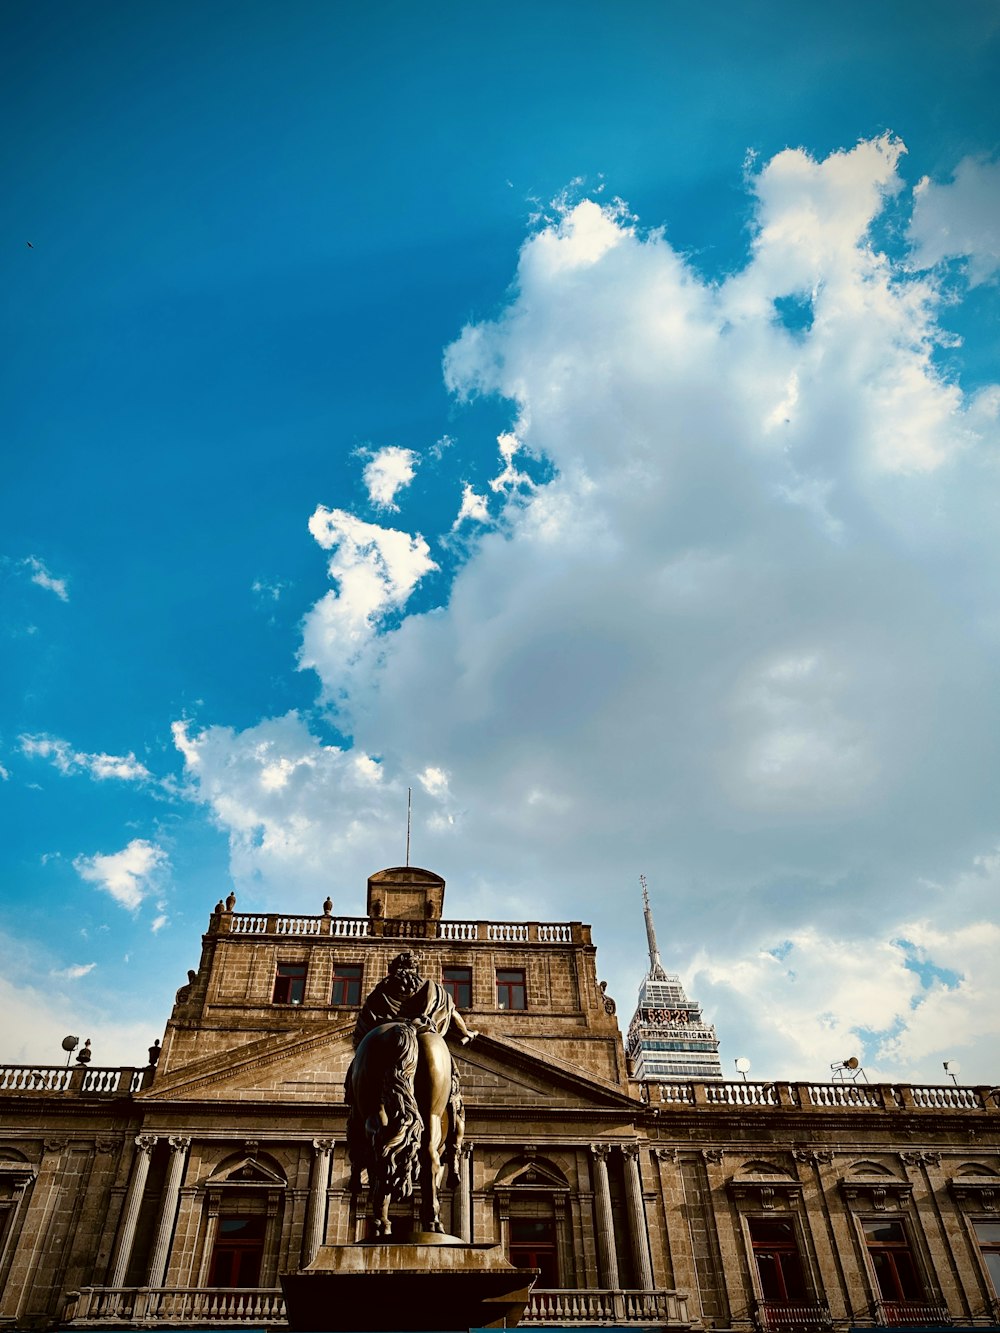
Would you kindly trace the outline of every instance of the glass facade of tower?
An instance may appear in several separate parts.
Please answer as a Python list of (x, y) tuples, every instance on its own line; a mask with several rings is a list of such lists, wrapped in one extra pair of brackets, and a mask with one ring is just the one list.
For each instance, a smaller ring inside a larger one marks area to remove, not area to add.
[(714, 1026), (705, 1022), (700, 1006), (686, 996), (678, 976), (661, 972), (658, 977), (646, 976), (640, 985), (637, 1009), (628, 1031), (627, 1048), (634, 1078), (641, 1081), (664, 1082), (674, 1080), (714, 1080), (723, 1078), (718, 1052), (719, 1043)]

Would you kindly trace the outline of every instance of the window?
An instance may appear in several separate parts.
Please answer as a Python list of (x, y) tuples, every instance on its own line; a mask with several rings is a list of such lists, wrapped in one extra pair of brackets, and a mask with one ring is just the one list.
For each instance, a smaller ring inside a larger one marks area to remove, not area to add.
[(924, 1292), (902, 1222), (881, 1219), (862, 1222), (866, 1242), (882, 1300), (891, 1303), (923, 1301)]
[(331, 1000), (331, 1004), (345, 1006), (356, 1006), (361, 1004), (361, 992), (362, 966), (354, 964), (344, 964), (334, 963), (334, 971)]
[(207, 1285), (213, 1287), (254, 1287), (258, 1285), (264, 1246), (265, 1215), (248, 1215), (220, 1216)]
[(982, 1258), (992, 1283), (994, 1294), (1000, 1298), (1000, 1222), (982, 1222), (973, 1222), (973, 1224)]
[(306, 967), (305, 963), (279, 963), (277, 967), (272, 998), (273, 1003), (290, 1004), (301, 1004), (304, 998)]
[(509, 1259), (514, 1266), (520, 1268), (537, 1268), (541, 1270), (537, 1282), (538, 1288), (551, 1289), (559, 1287), (555, 1222), (548, 1218), (510, 1216), (510, 1232)]
[(519, 969), (498, 969), (496, 974), (497, 996), (497, 1007), (502, 1010), (523, 1010), (527, 1009), (526, 998), (525, 973)]
[(764, 1301), (782, 1304), (805, 1301), (807, 1297), (804, 1277), (793, 1222), (776, 1219), (752, 1218), (748, 1220), (753, 1252)]
[(443, 972), (443, 982), (444, 988), (454, 1001), (455, 1005), (460, 1009), (470, 1009), (472, 1004), (472, 972), (470, 967), (444, 967)]

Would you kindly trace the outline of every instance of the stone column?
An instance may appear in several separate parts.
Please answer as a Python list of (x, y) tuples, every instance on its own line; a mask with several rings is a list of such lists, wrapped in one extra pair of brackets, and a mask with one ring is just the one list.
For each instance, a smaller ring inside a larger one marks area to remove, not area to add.
[(191, 1142), (191, 1138), (172, 1136), (167, 1139), (170, 1147), (170, 1159), (153, 1249), (147, 1286), (157, 1289), (163, 1285), (167, 1269), (172, 1235), (175, 1223), (180, 1189), (186, 1163), (187, 1152)]
[(618, 1290), (619, 1280), (610, 1192), (607, 1168), (607, 1158), (611, 1147), (607, 1144), (592, 1144), (590, 1148), (595, 1195), (595, 1217), (600, 1283), (606, 1288)]
[(459, 1180), (454, 1192), (453, 1203), (453, 1228), (456, 1235), (466, 1242), (471, 1242), (472, 1166), (471, 1152), (473, 1144), (467, 1142), (463, 1144), (459, 1164)]
[(310, 1179), (310, 1190), (308, 1199), (302, 1251), (302, 1262), (304, 1267), (313, 1261), (324, 1240), (327, 1210), (327, 1199), (332, 1163), (333, 1139), (316, 1139), (312, 1140), (313, 1158)]
[(122, 1210), (119, 1230), (108, 1278), (108, 1285), (114, 1289), (124, 1285), (132, 1250), (138, 1218), (153, 1151), (158, 1140), (157, 1136), (145, 1134), (135, 1137), (136, 1152), (133, 1159), (129, 1182)]
[(626, 1195), (628, 1208), (631, 1246), (636, 1275), (640, 1287), (644, 1290), (652, 1290), (654, 1286), (647, 1225), (643, 1203), (638, 1144), (625, 1144), (622, 1149), (624, 1159)]

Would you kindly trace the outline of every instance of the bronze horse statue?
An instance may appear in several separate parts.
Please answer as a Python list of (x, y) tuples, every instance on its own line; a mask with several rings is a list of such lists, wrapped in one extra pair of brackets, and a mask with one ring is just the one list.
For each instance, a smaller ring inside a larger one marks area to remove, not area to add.
[(388, 975), (368, 996), (356, 1024), (354, 1036), (355, 1055), (347, 1074), (345, 1091), (348, 1108), (347, 1139), (351, 1165), (350, 1191), (357, 1193), (361, 1186), (361, 1171), (367, 1172), (375, 1234), (379, 1238), (391, 1236), (390, 1203), (410, 1197), (419, 1179), (421, 1190), (420, 1226), (423, 1231), (442, 1233), (439, 1193), (446, 1165), (450, 1169), (452, 1185), (457, 1181), (464, 1122), (459, 1084), (445, 1036), (452, 1023), (459, 1030), (463, 1044), (477, 1036), (467, 1028), (452, 999), (439, 983), (421, 978), (410, 953), (402, 953), (390, 963)]

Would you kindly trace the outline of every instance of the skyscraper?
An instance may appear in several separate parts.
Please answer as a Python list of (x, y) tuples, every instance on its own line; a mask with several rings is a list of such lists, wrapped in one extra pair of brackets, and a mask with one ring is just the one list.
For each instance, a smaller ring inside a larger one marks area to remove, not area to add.
[(705, 1022), (699, 1004), (687, 997), (679, 977), (664, 970), (659, 954), (645, 877), (641, 876), (645, 921), (650, 963), (649, 971), (640, 984), (637, 1008), (629, 1029), (626, 1043), (634, 1079), (649, 1082), (722, 1079), (722, 1071), (718, 1053), (719, 1043), (714, 1026)]

